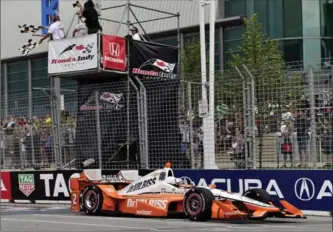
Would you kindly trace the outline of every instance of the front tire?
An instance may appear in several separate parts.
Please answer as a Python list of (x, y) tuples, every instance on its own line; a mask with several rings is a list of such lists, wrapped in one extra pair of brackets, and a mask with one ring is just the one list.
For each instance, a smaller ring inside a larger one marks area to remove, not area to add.
[(103, 200), (103, 194), (100, 188), (96, 185), (89, 185), (83, 192), (80, 200), (81, 202), (81, 207), (83, 212), (88, 215), (96, 215), (100, 214), (102, 210)]
[(186, 215), (192, 221), (203, 221), (210, 220), (211, 218), (211, 207), (214, 200), (214, 196), (210, 190), (205, 188), (195, 187), (194, 187), (185, 194), (183, 204), (184, 211)]

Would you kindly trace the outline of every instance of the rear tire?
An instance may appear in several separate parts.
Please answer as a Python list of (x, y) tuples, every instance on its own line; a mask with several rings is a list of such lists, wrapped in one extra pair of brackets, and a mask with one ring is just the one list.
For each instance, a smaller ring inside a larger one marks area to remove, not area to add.
[(81, 208), (84, 213), (88, 215), (98, 215), (100, 214), (102, 210), (103, 200), (103, 194), (100, 188), (96, 185), (89, 185), (83, 192), (80, 200), (81, 204)]
[(214, 200), (214, 196), (210, 190), (205, 188), (195, 187), (194, 187), (185, 194), (183, 204), (184, 211), (186, 216), (192, 221), (203, 221), (210, 220), (211, 218), (211, 207)]

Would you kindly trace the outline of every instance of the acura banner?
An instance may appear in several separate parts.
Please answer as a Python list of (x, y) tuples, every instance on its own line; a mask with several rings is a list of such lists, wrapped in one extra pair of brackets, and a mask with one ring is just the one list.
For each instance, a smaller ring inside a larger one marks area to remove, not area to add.
[(78, 37), (60, 40), (51, 41), (49, 42), (48, 57), (48, 74), (58, 74), (93, 69), (97, 69), (98, 65), (97, 58), (98, 51), (97, 46), (97, 34), (93, 34), (82, 37)]
[(273, 199), (285, 199), (300, 209), (305, 210), (333, 211), (332, 182), (333, 170), (267, 170), (176, 170), (174, 174), (178, 177), (189, 177), (196, 185), (203, 186), (207, 186), (210, 184), (215, 184), (219, 188), (228, 191), (242, 194), (250, 188), (263, 188), (271, 195)]

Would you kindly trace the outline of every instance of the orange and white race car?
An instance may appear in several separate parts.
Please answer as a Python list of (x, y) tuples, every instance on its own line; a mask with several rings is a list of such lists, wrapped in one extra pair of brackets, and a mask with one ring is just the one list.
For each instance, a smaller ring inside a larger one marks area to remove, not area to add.
[(121, 171), (116, 175), (110, 176), (106, 179), (102, 177), (102, 172), (98, 169), (85, 170), (80, 174), (71, 177), (70, 181), (71, 195), (71, 205), (72, 211), (77, 212), (83, 211), (86, 215), (95, 215), (104, 212), (113, 212), (132, 215), (137, 215), (155, 217), (166, 217), (176, 213), (186, 216), (191, 220), (196, 221), (204, 221), (214, 219), (264, 219), (268, 217), (305, 218), (302, 212), (291, 204), (284, 200), (279, 200), (279, 206), (275, 205), (272, 201), (269, 194), (264, 189), (251, 189), (247, 191), (242, 195), (228, 192), (216, 188), (212, 185), (208, 187), (195, 186), (191, 180), (187, 179), (180, 179), (175, 177), (170, 163), (167, 163), (163, 169), (156, 170), (142, 177), (139, 176), (137, 170), (131, 170)]

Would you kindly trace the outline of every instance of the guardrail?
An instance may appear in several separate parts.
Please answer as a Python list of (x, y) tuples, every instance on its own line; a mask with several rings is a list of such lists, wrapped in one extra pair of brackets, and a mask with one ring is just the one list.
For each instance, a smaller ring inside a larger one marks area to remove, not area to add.
[[(250, 188), (264, 188), (274, 198), (286, 199), (292, 204), (303, 210), (329, 213), (333, 212), (332, 205), (332, 170), (174, 170), (175, 175), (179, 177), (189, 177), (197, 185), (202, 186), (206, 186), (212, 183), (221, 189), (241, 194)], [(80, 170), (56, 170), (54, 171), (5, 171), (1, 172), (1, 200), (6, 200), (11, 202), (15, 202), (24, 200), (33, 203), (40, 201), (58, 201), (70, 201), (70, 195), (69, 178), (75, 173), (80, 173)], [(105, 175), (116, 174), (119, 170), (103, 170), (101, 174)], [(139, 175), (143, 176), (152, 170), (139, 170)]]

